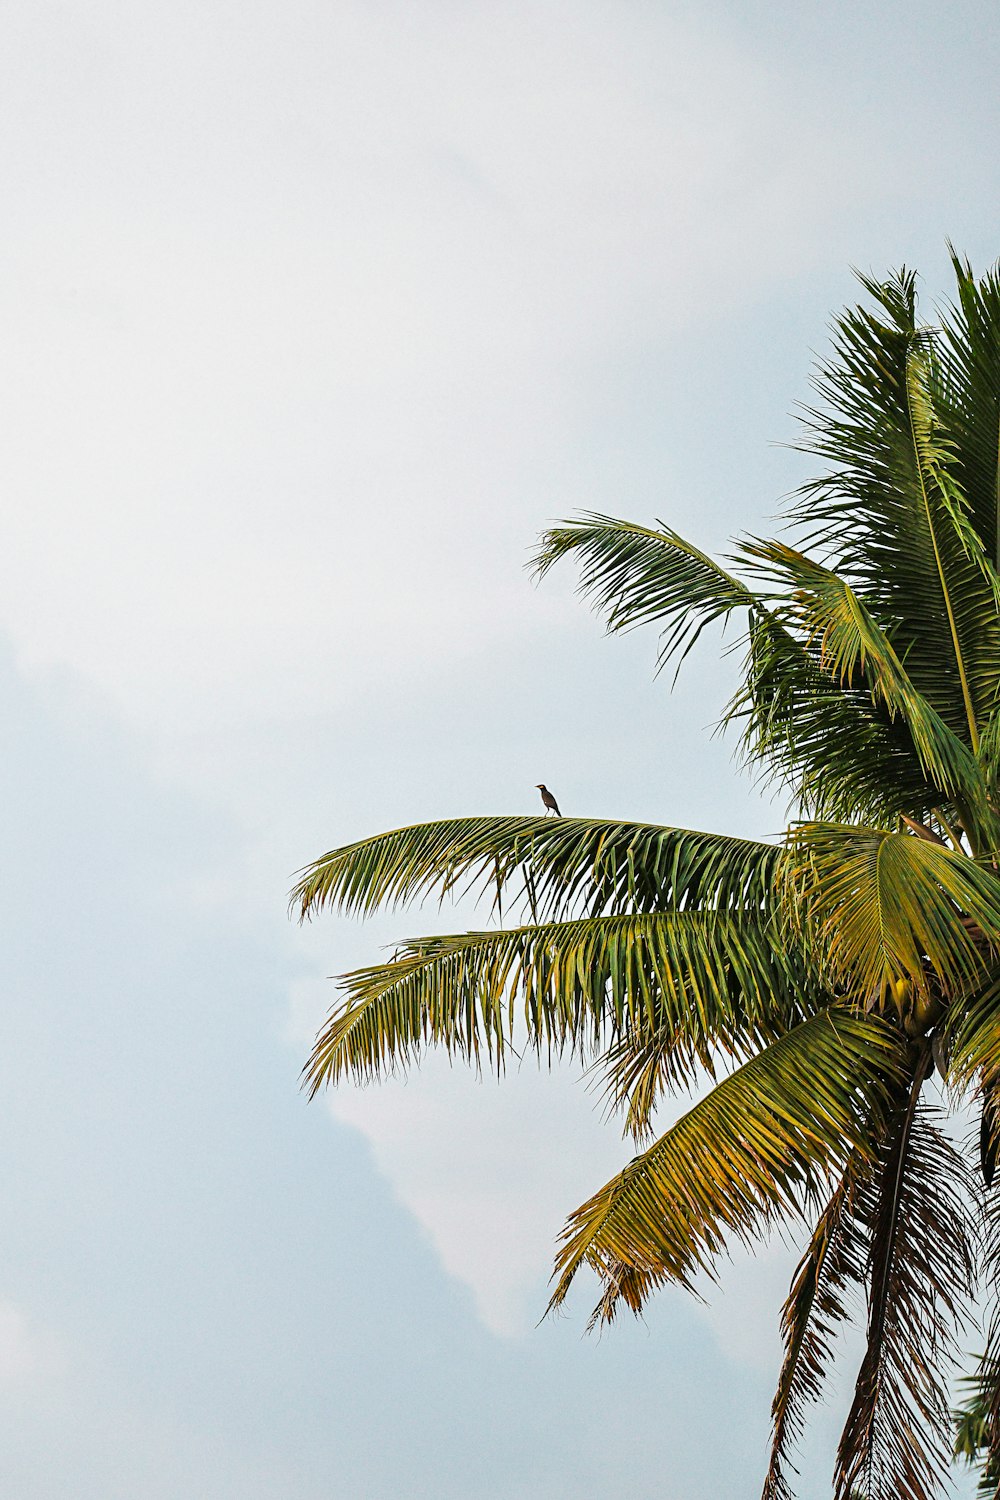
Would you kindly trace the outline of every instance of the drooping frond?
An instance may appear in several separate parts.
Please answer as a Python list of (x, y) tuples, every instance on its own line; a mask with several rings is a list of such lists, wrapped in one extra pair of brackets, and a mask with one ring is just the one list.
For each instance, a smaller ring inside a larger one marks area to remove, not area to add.
[(319, 1036), (305, 1071), (311, 1093), (347, 1074), (365, 1081), (415, 1061), (426, 1046), (439, 1045), (477, 1063), (484, 1055), (499, 1067), (520, 1033), (521, 1043), (553, 1056), (568, 1051), (589, 1062), (610, 1046), (617, 1055), (608, 1077), (613, 1103), (627, 1108), (630, 1096), (623, 1061), (643, 1050), (655, 1059), (655, 1093), (667, 1084), (689, 1079), (697, 1065), (711, 1069), (717, 1052), (742, 1055), (800, 1018), (811, 983), (798, 951), (757, 914), (688, 911), (611, 916), (413, 941), (402, 946), (390, 961), (344, 976), (341, 999)]
[(965, 997), (963, 1005), (955, 1007), (948, 1019), (949, 1081), (960, 1089), (995, 1090), (1000, 1088), (1000, 965), (993, 961), (981, 986)]
[[(749, 1055), (748, 1039), (753, 1028), (752, 1045), (763, 1045), (830, 1003), (830, 996), (821, 989), (816, 968), (809, 961), (808, 950), (783, 928), (743, 921), (738, 924), (743, 952), (741, 962), (728, 968), (732, 1014), (727, 1030), (721, 1014), (713, 1019), (714, 1035), (709, 1039), (700, 1010), (679, 1011), (664, 1024), (648, 1029), (631, 1028), (614, 1037), (592, 1067), (612, 1111), (622, 1113), (626, 1132), (639, 1142), (650, 1138), (655, 1112), (665, 1093), (690, 1085), (695, 1079), (695, 1064), (707, 1076), (716, 1078), (719, 1059), (739, 1059)], [(752, 972), (743, 973), (747, 957), (761, 945), (760, 958), (754, 958)], [(692, 1027), (697, 1028), (698, 1049)]]
[(601, 1302), (601, 1316), (610, 1317), (624, 1287), (638, 1298), (670, 1280), (690, 1287), (698, 1270), (708, 1270), (730, 1237), (748, 1244), (764, 1227), (787, 1215), (797, 1216), (820, 1201), (823, 1189), (852, 1152), (868, 1150), (871, 1120), (900, 1064), (899, 1040), (884, 1023), (837, 1007), (806, 1019), (719, 1083), (658, 1140), (572, 1215), (562, 1236), (551, 1306), (560, 1305), (581, 1265), (590, 1265), (612, 1294)]
[(606, 619), (609, 632), (627, 631), (649, 622), (661, 625), (659, 667), (676, 657), (680, 665), (706, 626), (738, 610), (758, 611), (761, 607), (753, 592), (704, 553), (662, 523), (655, 530), (608, 516), (589, 513), (544, 531), (533, 566), (540, 578), (559, 560), (571, 553), (581, 562), (580, 590)]
[(927, 995), (935, 979), (947, 994), (983, 983), (990, 970), (991, 952), (1000, 947), (1000, 882), (991, 871), (940, 844), (913, 835), (843, 825), (805, 824), (796, 829), (785, 858), (789, 895), (812, 930), (828, 967), (828, 976), (871, 1005), (891, 992), (901, 1005), (904, 995)]
[(506, 893), (513, 902), (523, 902), (535, 917), (652, 910), (683, 907), (764, 908), (770, 903), (779, 848), (759, 842), (652, 825), (567, 817), (556, 819), (539, 816), (450, 819), (395, 830), (331, 851), (303, 871), (290, 900), (304, 918), (325, 907), (368, 916), (382, 906), (396, 907), (434, 897), (441, 901), (452, 894)]
[(786, 1354), (774, 1403), (774, 1443), (762, 1500), (794, 1500), (787, 1474), (789, 1450), (802, 1433), (806, 1406), (819, 1398), (836, 1334), (849, 1312), (846, 1295), (869, 1283), (868, 1346), (839, 1453), (835, 1492), (839, 1500), (862, 1494), (866, 1500), (924, 1500), (939, 1494), (949, 1455), (948, 1374), (956, 1358), (956, 1333), (966, 1318), (974, 1288), (976, 1188), (964, 1159), (933, 1124), (934, 1112), (917, 1101), (931, 1062), (927, 1048), (917, 1054), (911, 1079), (896, 1089), (894, 1109), (874, 1120), (869, 1155), (854, 1157), (818, 1222), (808, 1250), (799, 1265), (783, 1315)]
[(798, 1265), (780, 1320), (785, 1352), (772, 1408), (773, 1437), (769, 1466), (761, 1500), (796, 1500), (788, 1478), (790, 1454), (804, 1432), (806, 1408), (819, 1400), (839, 1329), (848, 1315), (847, 1294), (862, 1284), (866, 1269), (867, 1245), (850, 1211), (859, 1178), (874, 1168), (870, 1157), (855, 1152), (817, 1222), (808, 1247)]
[(956, 1358), (956, 1334), (966, 1320), (975, 1283), (974, 1220), (975, 1188), (963, 1158), (932, 1122), (932, 1111), (918, 1103), (919, 1090), (930, 1064), (929, 1049), (918, 1062), (908, 1097), (900, 1097), (897, 1120), (883, 1153), (880, 1172), (868, 1183), (860, 1183), (854, 1211), (868, 1233), (870, 1277), (868, 1343), (838, 1452), (834, 1500), (847, 1500), (857, 1489), (870, 1500), (936, 1500), (946, 1482), (952, 1443), (948, 1380)]

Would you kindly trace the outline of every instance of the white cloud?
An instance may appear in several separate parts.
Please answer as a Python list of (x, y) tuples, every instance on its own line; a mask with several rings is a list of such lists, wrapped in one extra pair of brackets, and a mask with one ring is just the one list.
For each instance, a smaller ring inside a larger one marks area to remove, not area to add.
[[(568, 1068), (545, 1075), (529, 1063), (500, 1081), (475, 1078), (461, 1063), (452, 1068), (444, 1057), (433, 1053), (405, 1082), (394, 1080), (365, 1089), (339, 1085), (327, 1101), (334, 1118), (363, 1132), (379, 1170), (426, 1233), (447, 1271), (471, 1289), (480, 1319), (496, 1334), (509, 1337), (525, 1331), (543, 1314), (557, 1235), (570, 1211), (623, 1167), (635, 1150), (612, 1123), (603, 1121), (597, 1099)], [(731, 1260), (720, 1260), (718, 1285), (704, 1281), (699, 1309), (726, 1358), (776, 1379), (781, 1357), (779, 1316), (800, 1252), (776, 1239), (749, 1252), (736, 1247)], [(676, 1100), (660, 1113), (660, 1128), (687, 1108), (690, 1101)]]
[[(376, 1165), (398, 1199), (420, 1224), (447, 1272), (471, 1290), (481, 1321), (499, 1336), (513, 1336), (528, 1330), (543, 1314), (558, 1232), (569, 1214), (634, 1154), (615, 1123), (604, 1119), (600, 1100), (570, 1064), (540, 1071), (529, 1055), (519, 1068), (515, 1059), (503, 1078), (478, 1076), (461, 1062), (452, 1066), (444, 1053), (431, 1051), (409, 1075), (365, 1088), (341, 1083), (326, 1096), (333, 1118), (361, 1132), (370, 1145)], [(291, 985), (286, 1039), (301, 1050), (311, 1042), (318, 1019), (332, 999), (331, 987), (306, 978)]]
[[(471, 1290), (480, 1319), (497, 1335), (514, 1336), (528, 1329), (543, 1314), (557, 1236), (569, 1212), (625, 1165), (636, 1149), (602, 1113), (599, 1099), (569, 1065), (545, 1073), (529, 1060), (500, 1079), (476, 1076), (461, 1063), (450, 1065), (444, 1055), (431, 1052), (409, 1076), (364, 1088), (341, 1083), (327, 1096), (333, 1118), (361, 1132), (371, 1147), (375, 1163), (400, 1202), (418, 1221), (449, 1273)], [(731, 1258), (719, 1260), (717, 1284), (704, 1279), (699, 1309), (726, 1358), (776, 1378), (781, 1356), (779, 1316), (800, 1251), (776, 1237), (749, 1252), (735, 1245)], [(286, 1039), (303, 1053), (333, 995), (329, 984), (303, 978), (292, 985)], [(657, 1118), (660, 1130), (690, 1106), (694, 1098), (666, 1101)]]
[(477, 1079), (459, 1064), (452, 1070), (442, 1056), (433, 1055), (403, 1083), (391, 1082), (366, 1090), (340, 1086), (328, 1099), (334, 1118), (361, 1131), (370, 1143), (376, 1163), (401, 1202), (422, 1226), (447, 1272), (471, 1289), (480, 1319), (498, 1335), (511, 1336), (528, 1330), (544, 1313), (547, 1280), (552, 1268), (556, 1237), (568, 1213), (624, 1164), (631, 1153), (613, 1125), (604, 1125), (586, 1086), (563, 1071), (547, 1077), (529, 1064), (503, 1080)]

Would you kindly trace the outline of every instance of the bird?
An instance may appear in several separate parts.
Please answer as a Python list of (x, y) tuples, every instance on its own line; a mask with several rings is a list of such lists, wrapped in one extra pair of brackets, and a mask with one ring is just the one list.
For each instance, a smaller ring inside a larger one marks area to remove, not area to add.
[(541, 798), (547, 812), (551, 810), (558, 816), (562, 816), (557, 802), (554, 796), (544, 784), (536, 784), (541, 794)]

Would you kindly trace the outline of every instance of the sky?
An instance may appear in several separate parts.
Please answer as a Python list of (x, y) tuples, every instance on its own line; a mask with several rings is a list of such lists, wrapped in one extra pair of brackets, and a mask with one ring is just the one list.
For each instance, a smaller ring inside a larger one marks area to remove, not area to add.
[[(630, 1152), (571, 1070), (479, 1081), (434, 1058), (409, 1079), (305, 1102), (297, 1074), (334, 994), (329, 976), (372, 959), (394, 938), (473, 922), (466, 909), (291, 924), (285, 906), (294, 871), (330, 847), (406, 822), (480, 812), (533, 813), (544, 780), (567, 811), (764, 835), (781, 830), (783, 810), (751, 785), (712, 728), (733, 683), (734, 662), (708, 637), (674, 692), (655, 675), (652, 637), (607, 640), (564, 567), (536, 587), (524, 566), (545, 522), (586, 508), (669, 524), (710, 550), (767, 527), (809, 462), (787, 446), (832, 314), (857, 295), (851, 269), (918, 268), (928, 317), (948, 289), (948, 238), (983, 268), (1000, 254), (996, 12), (991, 3), (857, 4), (426, 0), (9, 2), (0, 21), (0, 478), (0, 685), (4, 709), (0, 1045), (0, 1486), (16, 1500), (558, 1500), (573, 1494), (716, 1500), (758, 1493), (778, 1358), (777, 1313), (795, 1252), (779, 1244), (734, 1263), (707, 1304), (666, 1291), (641, 1322), (586, 1337), (587, 1286), (562, 1319), (542, 1320), (554, 1240), (566, 1214), (623, 1163)], [(843, 1380), (803, 1455), (803, 1500), (827, 1494)]]

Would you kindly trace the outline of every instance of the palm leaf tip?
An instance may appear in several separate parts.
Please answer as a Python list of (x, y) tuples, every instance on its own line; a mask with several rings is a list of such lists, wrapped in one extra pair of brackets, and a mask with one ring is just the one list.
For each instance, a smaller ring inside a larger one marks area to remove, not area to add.
[(675, 658), (679, 667), (707, 625), (726, 618), (735, 610), (759, 611), (762, 605), (752, 591), (715, 561), (662, 523), (655, 530), (598, 513), (587, 513), (546, 530), (531, 566), (540, 579), (561, 559), (574, 553), (580, 565), (579, 590), (605, 619), (609, 633), (625, 632), (651, 622), (661, 628), (658, 670)]
[[(865, 1151), (872, 1112), (883, 1105), (887, 1083), (902, 1067), (899, 1042), (882, 1022), (843, 1009), (815, 1014), (787, 1032), (722, 1081), (646, 1151), (571, 1216), (562, 1236), (551, 1306), (559, 1306), (581, 1266), (589, 1265), (612, 1292), (625, 1267), (636, 1274), (632, 1284), (647, 1291), (672, 1280), (690, 1289), (698, 1272), (712, 1273), (715, 1259), (731, 1237), (748, 1244), (762, 1228), (788, 1217), (799, 1218), (817, 1198), (829, 1176), (850, 1150)], [(601, 1299), (604, 1317), (615, 1300)]]
[(1000, 1490), (1000, 1359), (995, 1352), (997, 1330), (994, 1324), (988, 1346), (977, 1362), (975, 1373), (961, 1381), (966, 1396), (954, 1414), (953, 1457), (980, 1471), (976, 1494), (986, 1500), (995, 1500)]

